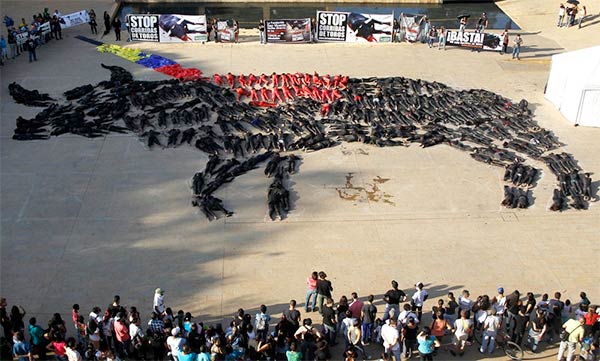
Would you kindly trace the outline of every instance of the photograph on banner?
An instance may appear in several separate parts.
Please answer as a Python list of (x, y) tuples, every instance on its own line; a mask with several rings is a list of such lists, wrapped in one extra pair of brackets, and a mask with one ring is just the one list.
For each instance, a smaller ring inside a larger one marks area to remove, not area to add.
[(87, 24), (90, 20), (89, 14), (88, 14), (87, 10), (81, 10), (81, 11), (61, 16), (61, 25), (62, 29), (63, 29), (83, 24)]
[(393, 22), (393, 14), (376, 14), (348, 13), (346, 42), (370, 42), (387, 43), (392, 42)]
[(346, 39), (348, 12), (321, 11), (317, 11), (316, 28), (316, 36), (318, 41), (345, 42)]
[(400, 27), (400, 31), (399, 40), (401, 41), (414, 42), (418, 41), (418, 38), (421, 31), (421, 27), (422, 21), (426, 16), (421, 14), (408, 14), (402, 13), (399, 19)]
[(207, 21), (205, 15), (190, 15), (168, 14), (161, 14), (158, 22), (159, 26), (159, 38), (160, 42), (206, 42), (208, 37), (207, 32)]
[(265, 23), (266, 38), (268, 43), (305, 43), (311, 41), (311, 22), (309, 17), (304, 19), (289, 19), (267, 20), (263, 23)]
[(478, 49), (494, 51), (502, 51), (502, 40), (500, 35), (496, 34), (465, 31), (464, 32), (452, 30), (448, 30), (446, 37), (446, 44), (451, 45), (475, 49)]
[(217, 35), (219, 42), (235, 42), (235, 21), (231, 19), (227, 20), (219, 20), (217, 23)]
[(133, 41), (138, 41), (159, 42), (159, 19), (160, 15), (140, 14), (131, 14), (127, 16), (127, 20), (130, 38)]

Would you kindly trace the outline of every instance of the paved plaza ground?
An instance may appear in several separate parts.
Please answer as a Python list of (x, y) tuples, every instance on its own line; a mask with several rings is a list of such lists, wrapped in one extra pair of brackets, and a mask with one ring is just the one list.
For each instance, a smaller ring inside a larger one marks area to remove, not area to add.
[[(560, 291), (576, 303), (582, 289), (596, 305), (600, 300), (600, 272), (596, 263), (600, 248), (600, 209), (598, 201), (585, 211), (549, 212), (555, 179), (542, 163), (542, 176), (534, 190), (535, 204), (525, 211), (501, 208), (503, 170), (473, 161), (467, 154), (442, 145), (424, 149), (419, 147), (380, 148), (354, 143), (305, 154), (298, 173), (291, 176), (294, 208), (284, 222), (268, 221), (265, 198), (269, 181), (259, 169), (241, 177), (216, 193), (236, 215), (210, 223), (190, 205), (189, 183), (193, 173), (204, 168), (207, 156), (191, 148), (149, 150), (133, 135), (111, 135), (93, 140), (68, 134), (45, 141), (17, 142), (11, 138), (17, 116), (32, 117), (37, 109), (14, 104), (6, 88), (12, 82), (56, 96), (73, 87), (108, 79), (109, 73), (99, 63), (123, 66), (141, 80), (165, 79), (163, 75), (112, 55), (97, 52), (93, 46), (73, 38), (79, 34), (90, 35), (86, 26), (63, 31), (64, 40), (43, 46), (38, 52), (39, 61), (30, 65), (24, 55), (1, 68), (0, 154), (1, 238), (0, 294), (11, 304), (22, 304), (29, 313), (45, 321), (54, 311), (67, 315), (73, 302), (81, 304), (83, 310), (106, 306), (115, 294), (120, 294), (124, 304), (137, 306), (144, 316), (150, 311), (154, 288), (165, 288), (167, 306), (192, 312), (196, 318), (210, 322), (226, 320), (240, 307), (254, 312), (262, 302), (276, 315), (292, 297), (303, 302), (306, 278), (312, 270), (325, 270), (333, 283), (335, 300), (356, 290), (361, 297), (373, 293), (379, 301), (394, 278), (407, 293), (418, 280), (424, 282), (432, 297), (425, 309), (449, 291), (470, 290), (472, 295), (494, 294), (497, 286), (537, 293)], [(573, 127), (543, 96), (552, 54), (600, 44), (598, 19), (580, 30), (554, 28), (558, 2), (509, 0), (498, 3), (523, 29), (525, 47), (520, 62), (495, 53), (474, 53), (456, 48), (440, 51), (409, 44), (354, 45), (350, 44), (261, 45), (247, 37), (241, 44), (206, 44), (178, 45), (121, 43), (177, 60), (184, 66), (200, 68), (205, 74), (226, 73), (317, 72), (321, 74), (346, 74), (352, 77), (401, 76), (442, 82), (459, 89), (485, 88), (517, 101), (527, 98), (540, 125), (555, 132), (565, 146), (558, 150), (572, 153), (584, 169), (600, 180), (600, 128)], [(341, 199), (336, 189), (343, 188), (350, 172), (353, 184), (370, 187), (377, 176), (390, 179), (379, 186), (391, 203), (377, 202), (361, 197), (354, 201)], [(3, 1), (3, 12), (19, 19), (44, 8), (43, 1)], [(99, 15), (114, 4), (110, 1), (53, 1), (63, 13), (93, 7)], [(598, 14), (600, 6), (588, 3), (588, 12)], [(556, 349), (546, 350), (542, 357), (555, 357)], [(467, 356), (474, 359), (480, 356), (473, 350)], [(102, 40), (115, 40), (112, 33)]]

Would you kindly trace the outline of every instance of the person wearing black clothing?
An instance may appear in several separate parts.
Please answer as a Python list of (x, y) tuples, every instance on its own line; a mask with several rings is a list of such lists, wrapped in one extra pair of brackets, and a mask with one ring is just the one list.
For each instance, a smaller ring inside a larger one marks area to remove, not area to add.
[(103, 34), (103, 36), (104, 36), (110, 33), (111, 27), (110, 16), (106, 10), (103, 15), (105, 30)]
[(328, 343), (332, 346), (336, 344), (336, 313), (333, 307), (333, 301), (329, 296), (324, 304), (322, 308), (318, 309), (321, 311), (322, 310), (323, 321), (322, 321), (327, 337)]
[(513, 321), (514, 318), (517, 314), (519, 310), (518, 302), (520, 297), (520, 293), (517, 289), (515, 291), (507, 296), (506, 297), (506, 305), (507, 315), (506, 324), (510, 326)]
[(316, 289), (317, 291), (317, 297), (318, 311), (322, 316), (322, 309), (325, 298), (332, 298), (331, 292), (333, 289), (330, 281), (326, 279), (327, 275), (323, 271), (319, 271), (319, 278), (317, 281)]
[(30, 63), (33, 61), (37, 61), (36, 52), (36, 42), (30, 37), (29, 37), (25, 44), (29, 54), (29, 61)]
[(514, 319), (514, 326), (509, 330), (509, 334), (511, 338), (511, 341), (521, 346), (524, 335), (529, 323), (529, 318), (525, 314), (525, 307), (521, 305), (517, 314)]
[(191, 349), (195, 353), (199, 353), (201, 346), (206, 344), (206, 340), (204, 336), (203, 331), (198, 329), (198, 325), (195, 321), (191, 325), (191, 329), (187, 337), (187, 342)]
[(394, 280), (391, 282), (392, 288), (385, 293), (383, 300), (386, 302), (386, 307), (384, 311), (383, 320), (384, 321), (390, 318), (390, 310), (394, 309), (395, 311), (394, 315), (397, 317), (399, 314), (399, 303), (404, 301), (406, 298), (406, 294), (402, 290), (398, 289), (398, 283)]
[(90, 20), (89, 22), (89, 26), (90, 24), (92, 34), (98, 34), (97, 28), (96, 15), (93, 9), (91, 9), (89, 13)]
[(114, 30), (116, 39), (114, 40), (119, 41), (121, 40), (121, 34), (120, 36), (121, 30), (121, 28), (122, 24), (120, 18), (116, 17), (115, 18), (113, 21), (112, 26)]
[(296, 302), (295, 300), (291, 300), (289, 304), (289, 308), (282, 313), (285, 317), (290, 326), (289, 329), (290, 334), (291, 332), (291, 337), (294, 337), (293, 336), (296, 331), (300, 326), (299, 324), (301, 319), (301, 315), (300, 313), (296, 308)]
[(54, 38), (58, 40), (63, 38), (62, 37), (62, 30), (60, 20), (55, 14), (50, 21), (51, 32), (52, 32)]
[(260, 38), (260, 42), (261, 44), (265, 44), (266, 42), (265, 30), (264, 21), (261, 19), (259, 22), (258, 27)]

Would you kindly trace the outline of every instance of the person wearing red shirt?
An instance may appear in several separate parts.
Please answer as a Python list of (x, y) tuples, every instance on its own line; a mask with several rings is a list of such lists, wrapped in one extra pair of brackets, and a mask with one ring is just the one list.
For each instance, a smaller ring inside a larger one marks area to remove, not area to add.
[(252, 88), (250, 92), (251, 100), (252, 101), (259, 101), (258, 94), (257, 90), (253, 88)]
[(238, 76), (238, 81), (241, 86), (245, 87), (247, 86), (247, 82), (245, 76), (242, 74)]
[(281, 88), (285, 97), (289, 100), (293, 99), (294, 97), (291, 92), (289, 88), (285, 86)]
[(274, 71), (271, 76), (271, 78), (272, 84), (274, 88), (279, 86), (279, 80), (278, 76)]
[(261, 95), (262, 101), (266, 102), (270, 100), (269, 97), (269, 91), (268, 89), (263, 87), (263, 88), (260, 89), (260, 93)]
[(257, 79), (255, 75), (251, 73), (251, 74), (248, 75), (247, 80), (247, 85), (250, 87), (252, 87), (254, 83)]
[(600, 316), (596, 311), (596, 307), (590, 306), (589, 305), (588, 310), (588, 311), (583, 317), (585, 321), (584, 325), (584, 329), (586, 333), (586, 335), (592, 332), (592, 330), (594, 326), (597, 322), (600, 322)]
[(115, 318), (114, 327), (115, 334), (116, 338), (116, 347), (118, 355), (122, 359), (126, 357), (130, 350), (131, 338), (129, 332), (129, 328), (125, 321), (123, 314), (119, 312)]
[(222, 86), (223, 83), (222, 78), (219, 74), (214, 74), (213, 76), (213, 80), (216, 85), (221, 86)]
[(232, 88), (233, 88), (235, 84), (235, 77), (232, 73), (228, 72), (226, 76), (227, 81), (231, 89)]

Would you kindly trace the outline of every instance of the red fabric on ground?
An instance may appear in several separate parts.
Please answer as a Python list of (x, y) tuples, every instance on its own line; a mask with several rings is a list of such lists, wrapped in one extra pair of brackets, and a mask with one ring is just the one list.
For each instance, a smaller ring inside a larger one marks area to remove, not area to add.
[(201, 77), (202, 73), (199, 69), (193, 68), (183, 68), (179, 63), (174, 65), (169, 65), (154, 69), (157, 71), (175, 78), (187, 81), (188, 80), (197, 80)]

